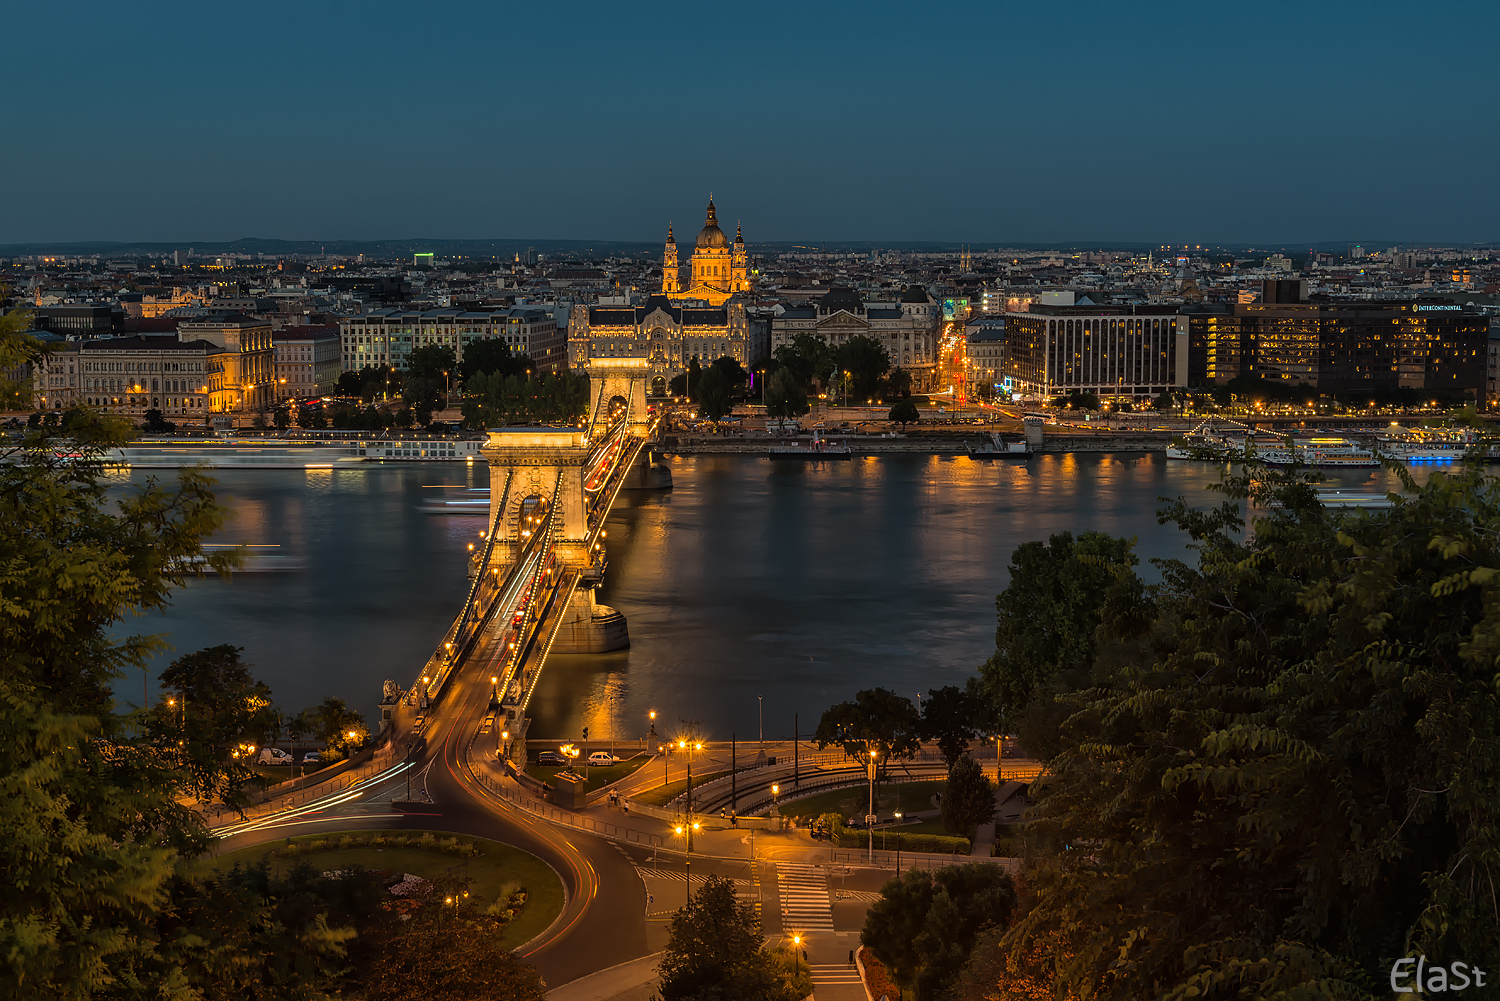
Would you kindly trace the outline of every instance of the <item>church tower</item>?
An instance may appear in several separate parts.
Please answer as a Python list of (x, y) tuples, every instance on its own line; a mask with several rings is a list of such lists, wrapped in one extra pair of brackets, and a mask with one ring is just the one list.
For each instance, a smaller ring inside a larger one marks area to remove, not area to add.
[(731, 262), (731, 277), (730, 292), (738, 294), (748, 294), (750, 289), (747, 248), (743, 239), (741, 227), (737, 223), (737, 232), (732, 245)]
[(716, 207), (711, 196), (706, 212), (705, 225), (698, 235), (692, 258), (692, 274), (690, 291), (703, 289), (692, 294), (723, 294), (727, 297), (730, 281), (729, 271), (730, 255), (728, 240), (718, 225), (716, 215)]
[(678, 262), (677, 248), (672, 228), (669, 224), (669, 231), (666, 241), (663, 262), (662, 293), (668, 295), (680, 294), (682, 290), (680, 286), (680, 274)]

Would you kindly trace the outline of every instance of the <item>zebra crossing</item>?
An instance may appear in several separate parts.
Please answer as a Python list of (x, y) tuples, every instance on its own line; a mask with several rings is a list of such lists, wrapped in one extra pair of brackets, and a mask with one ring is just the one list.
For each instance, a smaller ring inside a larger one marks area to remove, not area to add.
[(841, 984), (862, 985), (862, 980), (856, 967), (851, 965), (835, 964), (822, 965), (814, 964), (810, 966), (812, 983), (817, 986)]
[(776, 862), (776, 870), (784, 929), (800, 931), (833, 931), (834, 927), (825, 871), (822, 867), (800, 863)]

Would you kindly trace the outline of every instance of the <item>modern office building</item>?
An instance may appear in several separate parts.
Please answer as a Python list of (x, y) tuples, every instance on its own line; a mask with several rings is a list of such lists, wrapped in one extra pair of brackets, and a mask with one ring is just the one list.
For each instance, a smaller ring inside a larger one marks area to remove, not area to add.
[(91, 337), (106, 337), (121, 330), (125, 313), (123, 309), (108, 303), (65, 303), (34, 307), (33, 323), (37, 329), (44, 330), (70, 338)]
[(1005, 376), (1011, 378), (1016, 395), (1040, 397), (1089, 392), (1103, 398), (1150, 398), (1187, 385), (1187, 335), (1176, 314), (1160, 306), (1143, 305), (1137, 308), (1030, 304), (1028, 311), (1005, 314), (1006, 352)]
[(1378, 391), (1404, 389), (1472, 394), (1477, 400), (1487, 394), (1490, 318), (1474, 308), (1440, 300), (1372, 300), (1305, 302), (1296, 282), (1268, 282), (1261, 302), (1200, 306), (1183, 309), (1183, 323), (1189, 333), (1189, 383), (1197, 386), (1221, 385), (1245, 374), (1328, 392)]
[(391, 367), (403, 370), (412, 349), (426, 345), (451, 347), (458, 362), (462, 363), (465, 346), (478, 340), (502, 339), (513, 352), (529, 356), (537, 372), (559, 372), (568, 366), (567, 331), (560, 328), (552, 311), (539, 305), (492, 309), (441, 308), (427, 311), (384, 309), (339, 319), (342, 370), (357, 371), (367, 367)]
[(333, 393), (341, 370), (341, 338), (338, 326), (299, 325), (284, 328), (273, 333), (274, 371), (277, 402), (291, 399), (310, 399)]
[(815, 336), (835, 349), (857, 335), (872, 338), (885, 346), (893, 367), (899, 367), (911, 373), (913, 390), (925, 392), (941, 388), (937, 384), (938, 345), (943, 309), (918, 285), (909, 286), (897, 302), (867, 302), (853, 289), (836, 286), (813, 304), (789, 306), (772, 321), (770, 343), (771, 352), (784, 345), (791, 346), (798, 334)]

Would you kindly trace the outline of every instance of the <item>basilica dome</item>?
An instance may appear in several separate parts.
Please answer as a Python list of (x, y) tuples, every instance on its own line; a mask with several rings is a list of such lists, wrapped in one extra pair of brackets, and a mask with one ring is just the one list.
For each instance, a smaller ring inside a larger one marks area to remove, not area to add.
[(723, 249), (728, 247), (728, 241), (725, 235), (718, 225), (716, 218), (716, 207), (711, 199), (707, 209), (707, 217), (705, 225), (697, 236), (696, 247), (700, 249)]

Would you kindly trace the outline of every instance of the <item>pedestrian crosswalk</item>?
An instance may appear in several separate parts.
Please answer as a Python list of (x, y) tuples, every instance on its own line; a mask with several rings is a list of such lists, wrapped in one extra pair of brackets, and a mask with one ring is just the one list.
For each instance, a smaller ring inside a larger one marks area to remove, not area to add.
[(822, 867), (799, 863), (777, 862), (776, 867), (784, 930), (802, 932), (823, 930), (830, 931), (834, 929), (825, 871)]
[(850, 965), (830, 964), (828, 965), (810, 965), (811, 978), (814, 985), (852, 984), (862, 984), (857, 967)]

